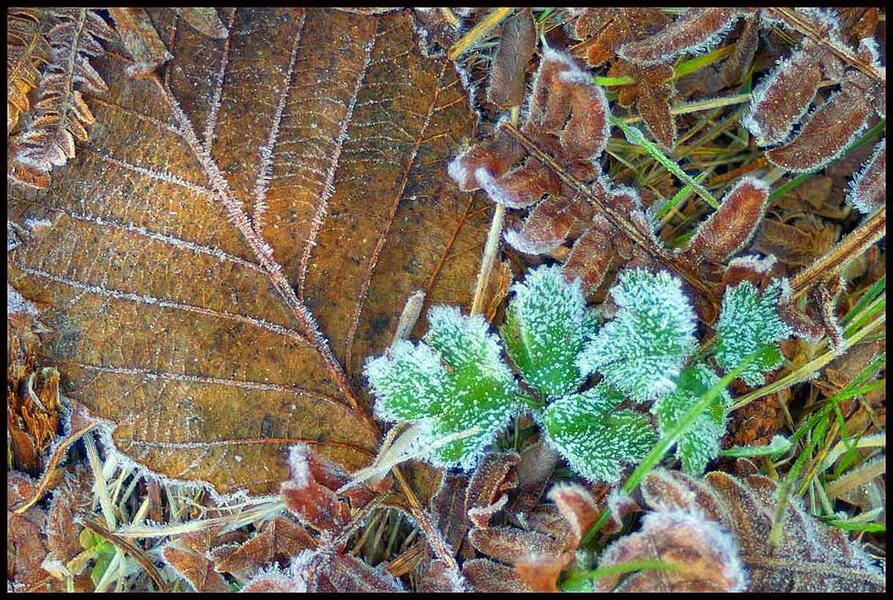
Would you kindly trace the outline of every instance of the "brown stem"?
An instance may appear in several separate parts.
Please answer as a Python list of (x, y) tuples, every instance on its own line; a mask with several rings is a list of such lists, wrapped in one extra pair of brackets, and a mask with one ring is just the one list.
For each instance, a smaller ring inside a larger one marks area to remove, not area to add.
[(124, 552), (132, 556), (155, 583), (161, 593), (169, 591), (167, 585), (152, 561), (146, 556), (145, 552), (133, 544), (128, 540), (117, 535), (110, 531), (96, 519), (84, 519), (83, 526), (95, 534), (107, 540), (112, 544)]
[(642, 232), (623, 215), (612, 209), (601, 192), (597, 193), (591, 188), (565, 171), (547, 154), (540, 149), (520, 131), (508, 122), (501, 128), (514, 138), (531, 154), (552, 170), (563, 182), (588, 199), (605, 217), (613, 225), (626, 237), (642, 248), (657, 260), (686, 280), (690, 285), (713, 301), (718, 297), (714, 287), (704, 281), (685, 263), (674, 256)]
[(808, 267), (800, 271), (791, 281), (792, 299), (796, 299), (817, 284), (826, 281), (849, 261), (865, 251), (886, 234), (886, 208), (882, 207), (823, 256)]

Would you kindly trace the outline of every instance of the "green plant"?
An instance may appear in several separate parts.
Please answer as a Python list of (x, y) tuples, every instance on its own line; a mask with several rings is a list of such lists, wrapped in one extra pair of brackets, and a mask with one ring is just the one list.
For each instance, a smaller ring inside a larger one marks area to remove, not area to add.
[[(501, 356), (501, 346), (481, 316), (463, 316), (456, 307), (436, 306), (429, 311), (429, 330), (420, 343), (400, 341), (385, 354), (366, 363), (365, 373), (377, 399), (376, 414), (385, 421), (410, 423), (416, 426), (416, 455), (440, 466), (471, 467), (512, 416), (524, 410), (532, 411), (549, 442), (578, 474), (592, 481), (617, 482), (624, 464), (640, 461), (658, 440), (647, 414), (623, 407), (624, 402), (652, 403), (660, 435), (675, 429), (679, 421), (720, 379), (704, 358), (692, 361), (697, 346), (695, 313), (678, 280), (667, 272), (633, 269), (622, 272), (611, 292), (617, 313), (599, 328), (597, 312), (586, 305), (580, 280), (567, 281), (559, 266), (542, 266), (528, 272), (525, 279), (512, 287), (513, 296), (499, 334), (521, 378), (519, 382)], [(745, 282), (727, 293), (717, 329), (716, 360), (726, 371), (759, 349), (759, 357), (741, 372), (748, 383), (779, 364), (781, 355), (776, 342), (790, 332), (777, 315), (780, 284), (773, 283), (759, 299), (755, 286)], [(676, 454), (687, 472), (701, 473), (718, 452), (732, 398), (723, 390), (676, 442)], [(582, 390), (587, 378), (595, 373), (602, 377), (598, 385)]]

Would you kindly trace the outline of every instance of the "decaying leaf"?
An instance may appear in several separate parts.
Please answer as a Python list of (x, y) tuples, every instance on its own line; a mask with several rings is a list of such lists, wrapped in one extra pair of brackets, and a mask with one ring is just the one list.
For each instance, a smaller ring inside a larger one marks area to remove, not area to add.
[(259, 532), (249, 540), (233, 549), (214, 565), (217, 572), (240, 573), (253, 573), (280, 559), (287, 560), (306, 549), (316, 547), (316, 540), (302, 527), (290, 519), (283, 517), (277, 517), (265, 523)]
[(515, 453), (490, 453), (484, 456), (471, 478), (466, 491), (465, 510), (469, 518), (475, 527), (486, 528), (493, 514), (504, 508), (508, 501), (508, 497), (505, 492), (517, 486), (517, 474), (514, 470), (520, 461), (520, 456)]
[(723, 32), (727, 31), (738, 18), (738, 9), (725, 7), (711, 7), (709, 8), (689, 8), (678, 18), (658, 33), (643, 40), (624, 44), (618, 51), (618, 55), (622, 58), (644, 66), (665, 62), (679, 54), (703, 51), (718, 43)]
[(29, 97), (30, 91), (37, 87), (41, 69), (48, 62), (50, 55), (50, 47), (46, 37), (53, 23), (51, 16), (46, 10), (38, 8), (7, 9), (7, 136), (17, 128), (21, 114), (29, 112), (31, 103)]
[(770, 544), (769, 535), (778, 500), (778, 484), (765, 476), (747, 475), (740, 479), (719, 471), (708, 473), (703, 481), (676, 471), (654, 470), (642, 482), (642, 492), (646, 503), (659, 514), (676, 514), (680, 511), (699, 520), (701, 526), (708, 521), (731, 533), (741, 563), (747, 572), (747, 592), (769, 591), (830, 592), (882, 591), (886, 588), (884, 575), (858, 545), (847, 540), (845, 531), (824, 525), (807, 512), (798, 498), (791, 498), (783, 515), (780, 540), (774, 548)]
[(705, 520), (696, 515), (678, 510), (650, 512), (644, 517), (640, 531), (623, 537), (605, 550), (600, 559), (599, 568), (645, 560), (658, 560), (671, 565), (675, 570), (646, 569), (632, 574), (618, 587), (620, 575), (608, 575), (595, 581), (595, 591), (664, 592), (722, 592), (743, 591), (745, 587), (745, 575), (737, 556), (735, 546), (730, 535), (722, 530), (717, 523)]
[(170, 27), (173, 11), (148, 12), (167, 49), (174, 55), (161, 77), (135, 81), (124, 74), (128, 63), (116, 52), (93, 60), (110, 87), (107, 97), (95, 106), (97, 124), (90, 141), (37, 205), (12, 190), (17, 214), (50, 220), (9, 255), (10, 277), (23, 296), (53, 305), (45, 354), (65, 365), (70, 394), (108, 424), (112, 440), (119, 451), (166, 477), (210, 483), (219, 493), (275, 491), (287, 475), (285, 447), (303, 441), (350, 470), (369, 463), (377, 437), (347, 375), (358, 373), (363, 358), (388, 346), (405, 299), (412, 290), (425, 289), (430, 303), (468, 301), (479, 256), (466, 250), (484, 236), (486, 215), (470, 211), (472, 198), (458, 193), (442, 180), (443, 161), (476, 124), (465, 91), (450, 62), (423, 56), (415, 41), (412, 15), (401, 11), (374, 17), (322, 10), (250, 9), (227, 11), (228, 39), (210, 38), (189, 27)]
[(477, 592), (520, 592), (533, 591), (524, 581), (520, 580), (514, 569), (485, 558), (466, 561), (462, 567), (462, 574)]

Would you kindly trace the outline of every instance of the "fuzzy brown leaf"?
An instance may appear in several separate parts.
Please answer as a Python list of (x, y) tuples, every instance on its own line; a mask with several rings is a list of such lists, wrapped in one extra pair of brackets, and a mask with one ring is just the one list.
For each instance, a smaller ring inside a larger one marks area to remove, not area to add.
[(666, 62), (678, 54), (706, 49), (719, 42), (720, 34), (729, 29), (738, 17), (736, 8), (715, 7), (713, 8), (690, 8), (681, 16), (658, 33), (643, 40), (626, 44), (617, 51), (621, 58), (645, 66)]
[(522, 9), (519, 13), (505, 21), (499, 40), (499, 44), (491, 68), (487, 91), (488, 101), (501, 108), (519, 106), (523, 103), (526, 90), (526, 68), (535, 48), (536, 38), (536, 31), (532, 16), (528, 9)]
[(10, 278), (25, 296), (54, 306), (45, 353), (66, 364), (67, 391), (108, 424), (115, 448), (166, 477), (207, 482), (219, 492), (272, 493), (287, 476), (285, 447), (303, 441), (350, 470), (369, 464), (378, 438), (350, 379), (367, 356), (388, 347), (405, 299), (412, 290), (427, 289), (429, 302), (463, 304), (469, 300), (479, 254), (465, 251), (484, 238), (487, 216), (442, 179), (443, 161), (476, 126), (469, 100), (451, 63), (420, 54), (410, 14), (400, 11), (374, 17), (321, 10), (243, 9), (225, 12), (229, 38), (211, 39), (190, 27), (173, 27), (174, 11), (149, 11), (162, 40), (175, 56), (160, 79), (132, 80), (117, 52), (95, 62), (110, 86), (107, 100), (96, 106), (98, 127), (64, 177), (54, 181), (41, 206), (13, 197), (16, 215), (50, 220), (9, 255)]
[(626, 563), (645, 560), (659, 560), (670, 565), (674, 570), (643, 570), (628, 576), (618, 588), (619, 574), (605, 576), (595, 581), (596, 591), (658, 592), (727, 592), (744, 590), (745, 575), (737, 556), (732, 538), (715, 523), (682, 511), (661, 511), (649, 513), (644, 517), (641, 530), (623, 537), (606, 549), (600, 558), (599, 569)]

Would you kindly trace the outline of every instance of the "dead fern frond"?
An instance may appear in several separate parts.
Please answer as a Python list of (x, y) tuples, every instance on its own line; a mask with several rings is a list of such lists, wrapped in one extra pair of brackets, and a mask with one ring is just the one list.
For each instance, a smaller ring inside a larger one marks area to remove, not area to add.
[(51, 27), (52, 21), (47, 11), (41, 8), (9, 8), (7, 14), (7, 136), (16, 129), (21, 114), (30, 111), (29, 94), (37, 85), (41, 69), (49, 61), (50, 49), (46, 36)]
[(17, 161), (47, 174), (53, 167), (62, 165), (75, 156), (75, 141), (87, 141), (89, 126), (95, 120), (82, 94), (94, 95), (106, 92), (108, 88), (102, 78), (89, 63), (89, 58), (101, 55), (104, 51), (98, 39), (110, 40), (114, 32), (94, 10), (79, 8), (52, 9), (51, 15), (55, 23), (47, 37), (51, 49), (49, 61), (39, 82), (39, 99), (34, 107), (34, 112), (21, 135), (20, 141), (23, 147), (16, 157)]

